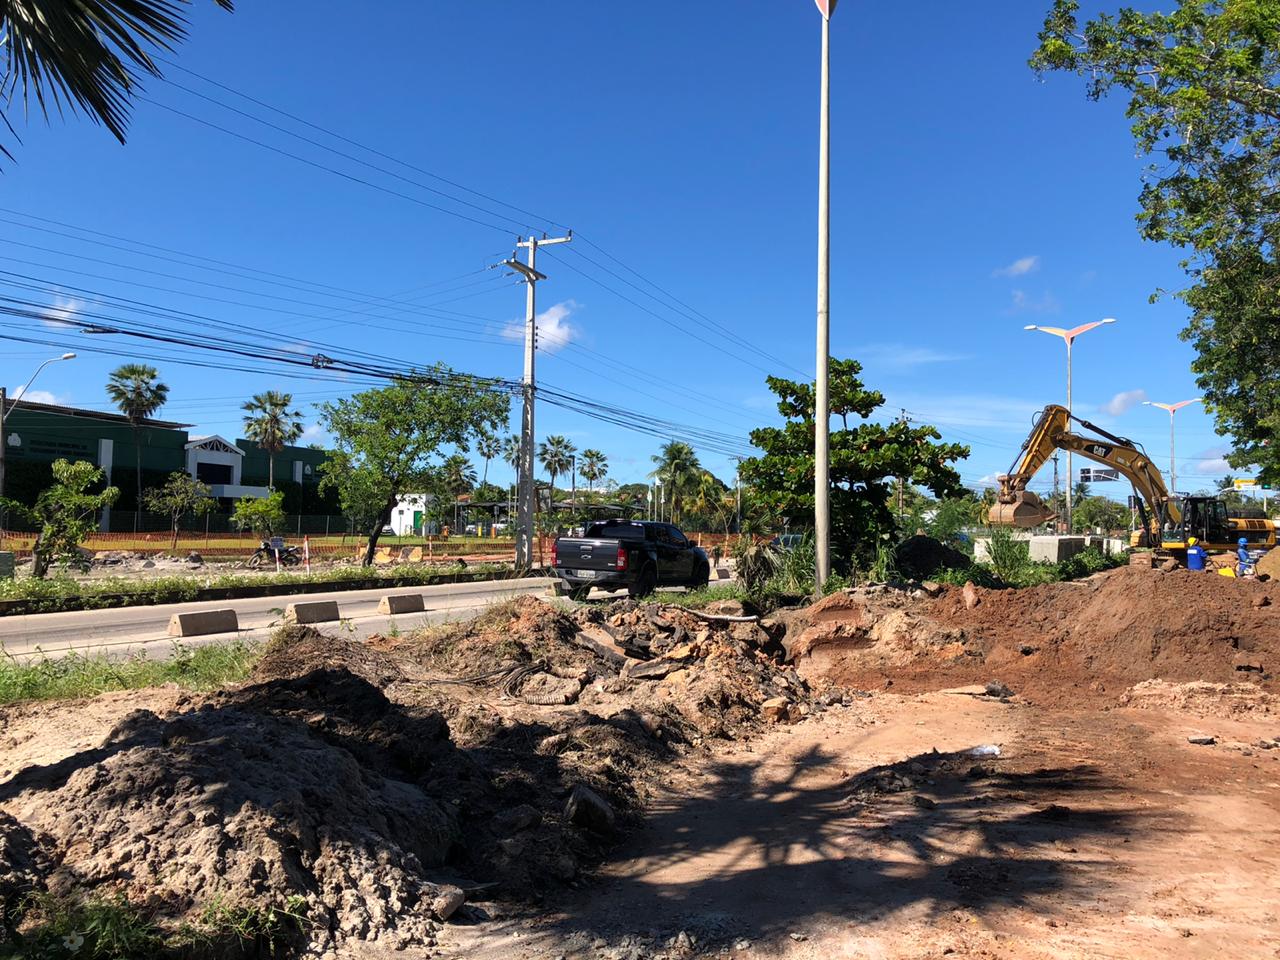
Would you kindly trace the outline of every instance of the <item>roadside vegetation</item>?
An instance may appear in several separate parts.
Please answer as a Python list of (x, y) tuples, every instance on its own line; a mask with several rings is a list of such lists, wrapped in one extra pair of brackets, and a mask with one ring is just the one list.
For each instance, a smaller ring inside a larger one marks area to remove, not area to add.
[(176, 642), (168, 659), (154, 659), (140, 655), (121, 660), (102, 653), (88, 654), (72, 653), (58, 658), (44, 657), (22, 661), (9, 655), (0, 658), (0, 705), (29, 701), (91, 697), (106, 692), (175, 684), (185, 689), (210, 690), (246, 679), (259, 655), (259, 645), (240, 640), (212, 644), (191, 648)]
[(207, 577), (185, 575), (150, 579), (116, 577), (79, 581), (67, 575), (46, 579), (27, 578), (0, 580), (0, 601), (14, 600), (25, 601), (24, 612), (50, 612), (65, 609), (91, 609), (197, 601), (205, 590), (236, 590), (255, 591), (265, 587), (287, 588), (313, 584), (332, 584), (336, 587), (384, 580), (407, 586), (426, 585), (450, 581), (461, 574), (497, 577), (510, 572), (508, 567), (496, 564), (472, 565), (399, 564), (380, 568), (346, 566), (306, 573), (227, 574)]

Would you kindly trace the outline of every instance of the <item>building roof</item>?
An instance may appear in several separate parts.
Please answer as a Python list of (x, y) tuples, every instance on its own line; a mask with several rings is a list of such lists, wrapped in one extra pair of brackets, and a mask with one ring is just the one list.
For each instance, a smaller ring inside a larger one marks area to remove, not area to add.
[(214, 450), (235, 454), (241, 457), (245, 456), (245, 451), (227, 439), (215, 434), (211, 435), (192, 437), (183, 447), (188, 450), (195, 448)]
[[(14, 406), (34, 412), (42, 412), (129, 425), (129, 418), (121, 414), (24, 400), (18, 400), (9, 407), (10, 412)], [(149, 418), (139, 421), (140, 425), (153, 428), (183, 430), (190, 428), (192, 424), (164, 421)]]

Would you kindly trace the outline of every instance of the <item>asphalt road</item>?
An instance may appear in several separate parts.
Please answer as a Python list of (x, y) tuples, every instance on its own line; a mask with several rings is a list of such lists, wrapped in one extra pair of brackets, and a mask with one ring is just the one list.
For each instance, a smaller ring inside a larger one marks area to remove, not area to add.
[[(238, 613), (239, 632), (181, 639), (187, 647), (239, 637), (263, 640), (282, 620), (284, 609), (291, 602), (337, 600), (343, 627), (357, 640), (392, 628), (407, 631), (427, 624), (467, 618), (491, 604), (519, 595), (551, 596), (555, 582), (550, 577), (408, 588), (403, 587), (259, 598), (0, 617), (0, 652), (21, 659), (44, 656), (57, 657), (73, 652), (124, 655), (144, 652), (152, 656), (165, 656), (176, 642), (166, 634), (173, 613), (232, 608)], [(390, 617), (376, 613), (380, 598), (387, 593), (424, 595), (426, 613)]]

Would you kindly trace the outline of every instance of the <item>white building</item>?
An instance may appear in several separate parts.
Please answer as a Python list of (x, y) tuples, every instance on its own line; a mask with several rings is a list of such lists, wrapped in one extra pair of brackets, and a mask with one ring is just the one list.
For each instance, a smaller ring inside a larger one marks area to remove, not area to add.
[(185, 445), (187, 474), (208, 485), (214, 498), (238, 499), (248, 497), (267, 497), (271, 491), (265, 486), (246, 486), (241, 483), (245, 451), (232, 442), (217, 435), (193, 438)]
[(392, 510), (389, 525), (396, 536), (422, 535), (424, 533), (437, 533), (434, 522), (427, 519), (427, 513), (435, 499), (431, 494), (402, 494)]

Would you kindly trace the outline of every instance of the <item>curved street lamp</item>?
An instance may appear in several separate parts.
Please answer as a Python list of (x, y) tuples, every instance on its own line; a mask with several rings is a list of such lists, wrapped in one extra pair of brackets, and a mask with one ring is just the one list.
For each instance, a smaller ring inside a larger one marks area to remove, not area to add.
[(18, 392), (11, 402), (6, 399), (6, 388), (0, 385), (0, 498), (4, 493), (5, 471), (5, 454), (7, 443), (5, 432), (5, 422), (8, 413), (23, 397), (41, 371), (51, 363), (75, 359), (77, 355), (72, 352), (67, 352), (58, 357), (53, 357), (45, 360), (39, 365), (23, 387)]
[(1159, 408), (1168, 411), (1170, 419), (1170, 495), (1176, 496), (1175, 430), (1175, 415), (1177, 411), (1192, 404), (1203, 402), (1203, 398), (1196, 398), (1172, 404), (1167, 404), (1143, 400), (1143, 404)]
[[(1060, 337), (1065, 341), (1067, 362), (1067, 407), (1069, 414), (1072, 410), (1072, 348), (1074, 340), (1083, 334), (1095, 328), (1116, 322), (1115, 318), (1108, 318), (1089, 323), (1070, 329), (1032, 325), (1026, 325), (1024, 329), (1030, 331), (1039, 331)], [(1072, 533), (1073, 492), (1074, 476), (1072, 466), (1072, 453), (1068, 450), (1067, 455), (1066, 515), (1068, 534)]]

